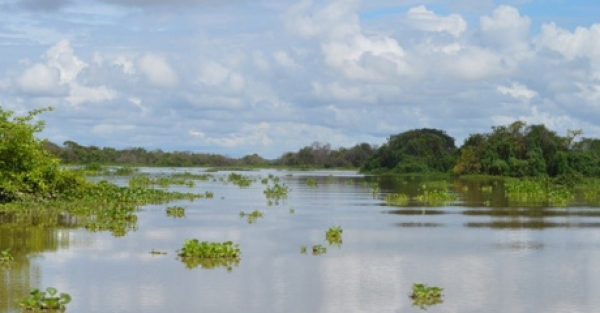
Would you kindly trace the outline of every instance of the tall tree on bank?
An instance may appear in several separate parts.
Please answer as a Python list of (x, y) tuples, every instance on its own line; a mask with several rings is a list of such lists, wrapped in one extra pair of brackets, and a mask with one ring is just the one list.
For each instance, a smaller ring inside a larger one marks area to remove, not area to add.
[(548, 129), (543, 125), (533, 125), (527, 126), (523, 121), (517, 121), (507, 126), (494, 126), (491, 133), (485, 134), (471, 134), (460, 149), (460, 155), (452, 171), (457, 174), (481, 174), (520, 177), (533, 176), (549, 176), (553, 177), (560, 176), (571, 177), (575, 175), (584, 174), (586, 166), (581, 164), (589, 155), (584, 146), (575, 142), (575, 139), (582, 131), (569, 131), (567, 136), (563, 137)]
[(387, 143), (382, 146), (369, 158), (366, 161), (360, 169), (364, 172), (383, 172), (408, 173), (447, 172), (452, 169), (455, 162), (455, 155), (456, 147), (453, 138), (447, 135), (444, 131), (433, 129), (424, 128), (404, 132), (390, 137)]
[(60, 168), (58, 159), (44, 148), (45, 141), (34, 136), (44, 128), (44, 122), (34, 120), (37, 115), (51, 109), (43, 109), (31, 111), (25, 116), (15, 116), (13, 112), (0, 109), (0, 202), (8, 202), (16, 200), (26, 200), (31, 199), (36, 200), (53, 198), (73, 190), (80, 186), (86, 185), (85, 178)]

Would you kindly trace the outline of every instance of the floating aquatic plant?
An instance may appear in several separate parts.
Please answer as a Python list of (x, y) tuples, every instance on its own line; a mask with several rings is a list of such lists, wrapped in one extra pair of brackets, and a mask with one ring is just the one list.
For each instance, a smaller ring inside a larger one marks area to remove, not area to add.
[(241, 253), (238, 245), (230, 241), (222, 242), (216, 242), (200, 241), (197, 239), (189, 239), (184, 242), (183, 247), (178, 251), (178, 255), (181, 261), (185, 263), (187, 268), (193, 268), (199, 266), (203, 268), (208, 269), (219, 267), (225, 267), (229, 270), (231, 270), (233, 266), (237, 266), (239, 263)]
[(443, 302), (442, 298), (442, 294), (443, 288), (435, 286), (429, 286), (424, 284), (416, 283), (412, 285), (412, 292), (409, 297), (413, 300), (413, 305), (418, 306), (422, 309), (426, 309), (426, 306), (430, 306), (438, 304)]
[(25, 297), (18, 302), (22, 309), (26, 310), (39, 311), (64, 311), (66, 307), (65, 307), (71, 300), (70, 294), (65, 293), (61, 293), (57, 295), (58, 292), (56, 288), (52, 287), (48, 287), (43, 291), (36, 289), (30, 292), (29, 296)]
[(386, 194), (386, 195), (384, 199), (387, 205), (396, 206), (406, 206), (408, 203), (410, 199), (407, 195), (403, 194), (395, 193)]
[(252, 224), (255, 223), (258, 218), (262, 218), (263, 217), (263, 213), (261, 211), (255, 210), (249, 213), (246, 213), (243, 211), (240, 212), (240, 217), (244, 218), (245, 217), (247, 218), (247, 222), (248, 224)]
[(339, 226), (334, 226), (327, 229), (325, 237), (329, 244), (334, 245), (341, 245), (342, 241), (342, 235), (343, 231), (341, 227)]
[(184, 208), (180, 206), (172, 206), (166, 208), (166, 212), (167, 216), (178, 218), (182, 218), (185, 217), (185, 208)]

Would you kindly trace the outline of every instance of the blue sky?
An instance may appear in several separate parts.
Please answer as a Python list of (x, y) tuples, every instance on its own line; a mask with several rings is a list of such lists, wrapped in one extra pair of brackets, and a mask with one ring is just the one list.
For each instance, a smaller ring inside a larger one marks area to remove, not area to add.
[(271, 159), (317, 141), (330, 143), (335, 149), (363, 142), (382, 145), (390, 135), (421, 127), (442, 129), (457, 140), (458, 146), (469, 133), (488, 132), (493, 125), (505, 125), (519, 118), (531, 124), (543, 123), (563, 135), (568, 129), (582, 129), (587, 137), (600, 137), (600, 5), (594, 1), (501, 1), (483, 0), (430, 1), (392, 0), (369, 1), (349, 0), (313, 1), (266, 0), (260, 1), (222, 0), (0, 0), (0, 107), (20, 112), (51, 105), (55, 110), (43, 116), (48, 126), (42, 135), (59, 144), (69, 139), (87, 145), (219, 153), (234, 157), (255, 153)]

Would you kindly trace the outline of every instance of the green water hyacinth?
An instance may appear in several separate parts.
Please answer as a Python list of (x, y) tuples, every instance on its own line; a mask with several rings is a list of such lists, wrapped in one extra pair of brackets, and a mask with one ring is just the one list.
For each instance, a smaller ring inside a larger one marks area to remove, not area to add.
[(198, 239), (189, 239), (184, 242), (183, 247), (178, 251), (178, 255), (181, 261), (185, 263), (187, 268), (192, 268), (199, 266), (206, 269), (210, 269), (218, 267), (225, 267), (229, 270), (231, 270), (233, 266), (237, 266), (239, 263), (241, 252), (238, 244), (234, 244), (232, 241), (218, 242), (199, 241)]
[(435, 286), (429, 286), (424, 284), (416, 283), (412, 285), (412, 292), (409, 297), (413, 300), (413, 305), (418, 306), (422, 309), (425, 309), (426, 306), (430, 306), (438, 304), (443, 302), (442, 298), (442, 294), (443, 288)]
[(56, 288), (52, 287), (48, 287), (45, 291), (40, 291), (38, 288), (30, 292), (29, 296), (22, 299), (19, 302), (20, 307), (24, 310), (39, 311), (46, 311), (50, 312), (63, 311), (66, 309), (66, 304), (70, 303), (71, 299), (70, 295), (66, 293), (61, 293), (57, 295), (58, 292)]
[(184, 208), (180, 206), (172, 206), (166, 208), (166, 215), (170, 217), (181, 218), (185, 217), (185, 208)]
[(247, 218), (247, 222), (248, 224), (252, 224), (255, 223), (258, 218), (262, 218), (264, 215), (263, 213), (257, 210), (255, 210), (249, 213), (246, 213), (243, 211), (240, 212), (240, 217), (242, 218), (246, 217)]
[(339, 226), (333, 226), (335, 227), (330, 227), (326, 232), (326, 240), (332, 245), (340, 245), (342, 242), (342, 235), (343, 231), (341, 227)]
[(396, 193), (392, 193), (390, 194), (386, 194), (385, 198), (384, 199), (387, 205), (394, 206), (406, 206), (408, 203), (410, 199), (407, 195), (403, 194)]

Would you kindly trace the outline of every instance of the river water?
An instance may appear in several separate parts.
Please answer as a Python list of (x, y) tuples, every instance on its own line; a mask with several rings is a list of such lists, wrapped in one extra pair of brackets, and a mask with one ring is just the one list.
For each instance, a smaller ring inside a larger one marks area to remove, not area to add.
[[(442, 303), (426, 307), (429, 312), (597, 312), (600, 304), (600, 217), (587, 213), (597, 209), (578, 202), (564, 208), (536, 209), (570, 213), (536, 217), (495, 215), (487, 212), (509, 208), (499, 188), (486, 196), (477, 186), (482, 183), (452, 182), (448, 187), (459, 199), (441, 206), (429, 207), (415, 202), (403, 207), (386, 206), (383, 196), (390, 192), (418, 193), (424, 182), (417, 179), (365, 177), (353, 171), (293, 171), (259, 170), (238, 173), (252, 177), (255, 181), (248, 187), (240, 187), (222, 180), (231, 172), (214, 172), (214, 179), (196, 181), (194, 187), (169, 187), (173, 190), (188, 192), (212, 191), (215, 198), (140, 207), (136, 229), (116, 238), (109, 232), (92, 232), (76, 227), (18, 227), (0, 224), (0, 249), (12, 248), (21, 256), (10, 266), (0, 268), (0, 312), (20, 312), (17, 301), (34, 288), (54, 287), (70, 294), (73, 300), (67, 306), (67, 312), (243, 312), (247, 313), (284, 312), (420, 312), (423, 308), (414, 305), (409, 295), (415, 282), (444, 288)], [(229, 271), (224, 267), (208, 269), (200, 267), (189, 268), (177, 258), (176, 250), (190, 237), (205, 241), (235, 241), (241, 248), (241, 261)], [(289, 187), (288, 197), (270, 204), (262, 191), (267, 187), (260, 180), (270, 175)], [(332, 226), (343, 227), (343, 242), (332, 246), (325, 239), (325, 231)], [(141, 169), (155, 176), (182, 171), (202, 173), (203, 169)], [(185, 207), (185, 218), (167, 217), (166, 207), (175, 205)], [(251, 223), (240, 211), (248, 213), (258, 209), (264, 215)], [(310, 252), (312, 245), (323, 245), (327, 252), (315, 256)], [(109, 178), (120, 184), (126, 184), (126, 178)], [(151, 249), (167, 252), (160, 255), (150, 254)], [(308, 186), (307, 179), (315, 179), (317, 186)], [(308, 253), (300, 253), (303, 246), (308, 248)]]

